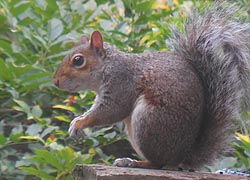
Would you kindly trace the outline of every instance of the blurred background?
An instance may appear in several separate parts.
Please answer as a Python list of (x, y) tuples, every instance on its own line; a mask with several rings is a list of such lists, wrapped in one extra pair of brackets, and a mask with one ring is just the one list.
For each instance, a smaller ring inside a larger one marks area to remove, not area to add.
[[(119, 123), (101, 128), (83, 129), (87, 137), (77, 142), (69, 138), (67, 131), (71, 120), (75, 117), (85, 112), (92, 104), (95, 96), (94, 92), (86, 91), (72, 94), (56, 89), (52, 82), (54, 72), (64, 57), (70, 50), (75, 42), (79, 42), (81, 34), (90, 34), (97, 29), (103, 34), (105, 41), (126, 52), (141, 52), (157, 50), (168, 50), (167, 43), (170, 36), (170, 27), (174, 25), (181, 29), (186, 17), (194, 7), (202, 10), (213, 1), (155, 0), (65, 0), (0, 0), (0, 160), (0, 179), (24, 180), (25, 179), (68, 180), (72, 179), (70, 173), (77, 163), (89, 164), (94, 163), (112, 164), (113, 160), (118, 157), (129, 157), (138, 158), (130, 146), (123, 131), (123, 124)], [(244, 120), (241, 127), (235, 135), (237, 141), (234, 145), (235, 149), (222, 160), (214, 166), (204, 168), (205, 171), (213, 171), (220, 168), (231, 167), (250, 170), (250, 111), (242, 114)], [(233, 1), (243, 8), (238, 14), (244, 20), (250, 20), (250, 0), (245, 0)]]

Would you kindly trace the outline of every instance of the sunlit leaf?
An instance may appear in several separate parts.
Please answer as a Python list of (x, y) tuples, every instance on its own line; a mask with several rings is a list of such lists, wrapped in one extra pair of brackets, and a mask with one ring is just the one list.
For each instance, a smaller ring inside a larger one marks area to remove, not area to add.
[(41, 138), (37, 136), (22, 136), (18, 137), (21, 139), (30, 140), (39, 141), (43, 143), (44, 145), (45, 143), (45, 141)]
[(69, 122), (72, 120), (68, 117), (64, 116), (55, 116), (56, 119), (60, 121)]
[(245, 135), (238, 133), (235, 134), (242, 140), (250, 144), (250, 136)]
[(53, 108), (60, 109), (68, 110), (69, 111), (73, 112), (77, 112), (77, 109), (75, 107), (63, 105), (54, 105)]
[(95, 149), (94, 148), (90, 148), (88, 151), (89, 154), (91, 155), (95, 155), (96, 153)]
[(28, 103), (27, 105), (24, 101), (13, 99), (13, 101), (17, 103), (19, 106), (19, 108), (17, 108), (13, 107), (17, 110), (20, 110), (26, 113), (30, 113), (30, 106), (29, 108)]

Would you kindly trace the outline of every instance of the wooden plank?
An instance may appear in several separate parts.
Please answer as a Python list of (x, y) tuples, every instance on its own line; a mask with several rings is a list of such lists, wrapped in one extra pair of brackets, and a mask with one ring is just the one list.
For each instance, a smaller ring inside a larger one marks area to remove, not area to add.
[(160, 170), (147, 169), (133, 168), (126, 168), (110, 166), (100, 165), (84, 165), (78, 164), (75, 168), (72, 173), (73, 178), (77, 180), (250, 180), (250, 178), (245, 177), (241, 176), (229, 175), (225, 175), (209, 173), (191, 172), (176, 171)]

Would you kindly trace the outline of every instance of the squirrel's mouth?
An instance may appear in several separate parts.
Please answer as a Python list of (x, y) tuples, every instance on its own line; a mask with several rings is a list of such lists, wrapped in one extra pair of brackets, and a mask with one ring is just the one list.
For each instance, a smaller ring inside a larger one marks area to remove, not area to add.
[(74, 83), (73, 79), (69, 78), (68, 78), (64, 80), (54, 77), (53, 81), (55, 86), (58, 88), (59, 88), (66, 91), (75, 93), (76, 92), (80, 90), (80, 84), (76, 83)]
[(69, 92), (74, 93), (79, 92), (77, 91), (81, 90), (80, 85), (78, 84), (76, 84), (72, 82), (70, 83), (61, 84), (60, 88)]

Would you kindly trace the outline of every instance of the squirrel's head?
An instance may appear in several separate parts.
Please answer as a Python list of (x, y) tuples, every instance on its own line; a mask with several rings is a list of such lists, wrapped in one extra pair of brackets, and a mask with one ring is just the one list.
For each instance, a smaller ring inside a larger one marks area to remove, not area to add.
[(100, 85), (102, 66), (103, 68), (103, 54), (104, 56), (103, 39), (101, 33), (98, 31), (94, 31), (91, 36), (90, 43), (87, 35), (81, 35), (81, 43), (76, 46), (70, 54), (66, 56), (61, 64), (58, 68), (54, 76), (54, 84), (60, 88), (71, 92), (75, 92), (81, 90), (89, 89), (91, 90), (98, 91)]

